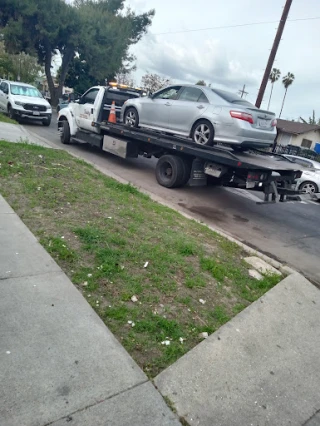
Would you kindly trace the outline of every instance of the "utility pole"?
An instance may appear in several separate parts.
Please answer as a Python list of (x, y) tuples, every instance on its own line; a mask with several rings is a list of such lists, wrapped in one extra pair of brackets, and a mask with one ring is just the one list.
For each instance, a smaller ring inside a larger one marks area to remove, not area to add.
[(245, 87), (246, 87), (244, 83), (243, 88), (243, 89), (238, 91), (238, 92), (241, 96), (242, 99), (243, 97), (243, 95), (247, 95), (249, 93), (245, 91)]
[(282, 35), (289, 12), (293, 0), (286, 0), (286, 1), (278, 28), (274, 41), (269, 57), (263, 78), (261, 84), (255, 105), (259, 108), (261, 104), (271, 71), (275, 58), (279, 45)]

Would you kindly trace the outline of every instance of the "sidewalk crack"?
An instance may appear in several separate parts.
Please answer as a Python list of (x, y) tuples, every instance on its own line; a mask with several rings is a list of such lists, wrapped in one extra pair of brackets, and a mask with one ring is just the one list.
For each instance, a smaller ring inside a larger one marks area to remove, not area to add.
[(86, 410), (90, 408), (105, 402), (109, 400), (122, 394), (132, 390), (150, 381), (147, 379), (134, 385), (128, 388), (118, 392), (102, 400), (88, 405), (60, 418), (49, 422), (44, 424), (43, 426), (49, 426), (59, 421), (64, 419), (68, 419), (72, 420), (72, 415), (74, 415), (78, 413)]

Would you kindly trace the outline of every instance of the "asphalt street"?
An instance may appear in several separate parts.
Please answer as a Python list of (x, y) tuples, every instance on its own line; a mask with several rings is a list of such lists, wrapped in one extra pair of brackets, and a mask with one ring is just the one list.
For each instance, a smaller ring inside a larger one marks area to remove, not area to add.
[(301, 272), (309, 279), (320, 284), (320, 229), (319, 224), (320, 203), (311, 202), (292, 202), (263, 205), (256, 204), (257, 200), (262, 197), (259, 193), (220, 187), (210, 187), (194, 188), (186, 187), (172, 190), (161, 187), (157, 184), (154, 172), (155, 160), (144, 158), (125, 160), (83, 144), (74, 144), (67, 146), (61, 145), (57, 131), (56, 114), (49, 128), (36, 123), (23, 123), (27, 129), (46, 139), (53, 145), (70, 151), (98, 166), (102, 170), (108, 171), (157, 196), (181, 210), (204, 222), (222, 230), (237, 238), (248, 245), (259, 250), (273, 258), (286, 263)]

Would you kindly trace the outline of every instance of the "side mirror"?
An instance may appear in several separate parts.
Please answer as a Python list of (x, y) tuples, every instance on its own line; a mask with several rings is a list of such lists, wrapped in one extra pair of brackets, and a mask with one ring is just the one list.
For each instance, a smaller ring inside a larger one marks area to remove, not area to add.
[(148, 97), (152, 99), (153, 98), (153, 94), (154, 93), (150, 92), (148, 93)]

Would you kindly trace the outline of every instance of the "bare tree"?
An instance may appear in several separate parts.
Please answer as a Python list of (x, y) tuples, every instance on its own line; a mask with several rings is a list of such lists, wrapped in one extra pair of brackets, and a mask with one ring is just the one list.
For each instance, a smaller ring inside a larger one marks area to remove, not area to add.
[(168, 78), (161, 76), (157, 74), (153, 74), (148, 72), (142, 77), (141, 82), (141, 84), (142, 88), (148, 92), (152, 93), (158, 90), (171, 84), (172, 84), (172, 81)]

